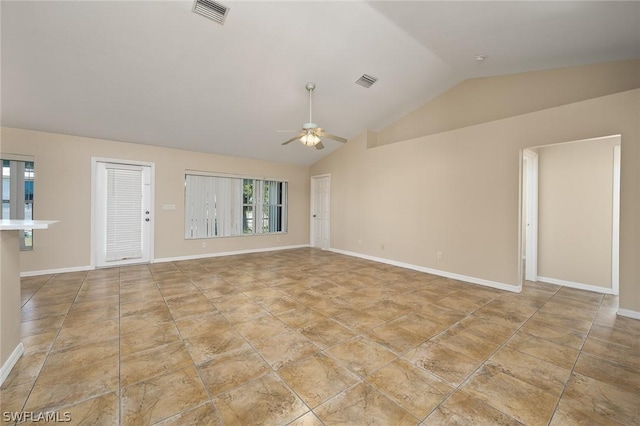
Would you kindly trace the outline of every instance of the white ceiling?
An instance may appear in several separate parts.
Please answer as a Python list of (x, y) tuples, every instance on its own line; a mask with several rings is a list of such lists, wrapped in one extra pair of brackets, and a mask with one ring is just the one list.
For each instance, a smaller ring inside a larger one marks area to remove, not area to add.
[[(231, 8), (223, 26), (191, 12), (193, 1), (1, 1), (1, 67), (2, 125), (306, 165), (311, 164), (341, 145), (328, 139), (322, 152), (294, 143), (283, 147), (279, 144), (296, 133), (276, 131), (298, 129), (308, 120), (306, 81), (315, 81), (314, 121), (331, 133), (351, 138), (368, 128), (376, 131), (467, 78), (627, 59), (640, 58), (640, 3), (615, 1), (463, 2), (399, 1), (377, 2), (345, 1), (220, 1)], [(369, 90), (353, 83), (365, 72), (380, 79)], [(476, 54), (488, 55), (483, 64), (475, 61)]]

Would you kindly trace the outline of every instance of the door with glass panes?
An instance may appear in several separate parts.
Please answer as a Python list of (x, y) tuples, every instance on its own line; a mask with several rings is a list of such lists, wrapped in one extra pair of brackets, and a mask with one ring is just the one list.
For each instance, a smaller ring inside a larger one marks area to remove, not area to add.
[(153, 228), (151, 210), (151, 167), (144, 165), (103, 162), (96, 162), (94, 209), (95, 226), (94, 231), (94, 254), (95, 266), (100, 267), (116, 266), (139, 263), (148, 263), (151, 259), (151, 236)]

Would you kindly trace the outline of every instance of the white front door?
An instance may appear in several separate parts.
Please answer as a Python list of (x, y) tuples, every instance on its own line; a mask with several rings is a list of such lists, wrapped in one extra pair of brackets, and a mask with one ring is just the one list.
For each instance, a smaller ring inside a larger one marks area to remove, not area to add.
[(328, 249), (330, 246), (330, 176), (319, 176), (317, 177), (312, 177), (312, 195), (311, 210), (312, 214), (311, 229), (311, 243), (313, 247)]
[(139, 263), (148, 263), (151, 259), (151, 235), (152, 231), (151, 214), (151, 167), (146, 165), (112, 163), (108, 162), (96, 162), (95, 166), (94, 207), (94, 258), (96, 267), (105, 267)]

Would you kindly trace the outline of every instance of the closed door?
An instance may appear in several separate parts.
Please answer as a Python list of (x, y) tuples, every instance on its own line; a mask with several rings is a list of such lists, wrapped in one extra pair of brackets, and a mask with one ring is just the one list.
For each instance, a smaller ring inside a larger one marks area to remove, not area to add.
[(96, 223), (94, 241), (95, 263), (97, 267), (116, 266), (137, 263), (148, 263), (150, 259), (150, 247), (152, 227), (151, 220), (151, 167), (147, 166), (102, 162), (97, 162), (96, 167), (95, 204), (95, 219)]
[(312, 236), (311, 240), (313, 247), (328, 249), (330, 246), (330, 176), (312, 177), (312, 204), (311, 208), (312, 214), (312, 224), (311, 222)]

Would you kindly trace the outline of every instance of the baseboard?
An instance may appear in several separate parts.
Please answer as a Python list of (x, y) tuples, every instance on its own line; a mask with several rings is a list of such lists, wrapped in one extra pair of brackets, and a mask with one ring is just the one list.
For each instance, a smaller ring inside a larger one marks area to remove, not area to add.
[(303, 245), (280, 246), (265, 248), (251, 249), (234, 251), (211, 253), (164, 258), (155, 259), (152, 263), (160, 263), (176, 261), (193, 260), (218, 257), (229, 256), (234, 255), (255, 253), (276, 251), (309, 247), (309, 244), (301, 244)]
[(634, 319), (639, 320), (640, 320), (640, 312), (624, 309), (618, 308), (617, 313), (617, 315)]
[(469, 276), (439, 270), (392, 260), (349, 251), (334, 248), (330, 248), (327, 250), (337, 253), (365, 259), (413, 270), (427, 273), (470, 283), (512, 292), (521, 292), (522, 286), (520, 285), (516, 286)]
[(56, 274), (68, 273), (73, 272), (79, 272), (88, 271), (94, 269), (90, 266), (78, 266), (80, 267), (59, 268), (55, 269), (32, 271), (20, 272), (20, 277), (27, 277), (43, 275)]
[(7, 360), (0, 369), (0, 386), (2, 385), (10, 373), (12, 369), (18, 361), (24, 352), (24, 347), (22, 343), (19, 343), (14, 350)]
[(536, 281), (552, 284), (573, 288), (583, 290), (599, 293), (608, 294), (614, 294), (612, 289), (580, 283), (569, 281), (546, 277), (538, 276)]
[[(175, 261), (192, 260), (207, 258), (244, 254), (263, 252), (276, 251), (290, 249), (304, 248), (309, 247), (309, 244), (304, 244), (300, 245), (281, 246), (265, 248), (241, 250), (235, 251), (202, 254), (198, 255), (192, 255), (155, 259), (150, 262), (152, 263), (159, 263)], [(73, 272), (89, 271), (96, 268), (89, 266), (80, 266), (78, 267), (74, 267), (53, 269), (21, 272), (19, 277), (27, 277), (43, 275), (68, 273)]]

